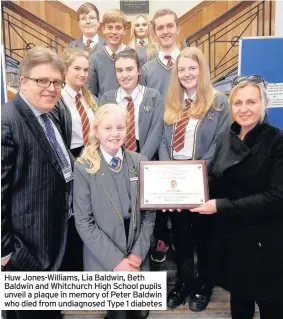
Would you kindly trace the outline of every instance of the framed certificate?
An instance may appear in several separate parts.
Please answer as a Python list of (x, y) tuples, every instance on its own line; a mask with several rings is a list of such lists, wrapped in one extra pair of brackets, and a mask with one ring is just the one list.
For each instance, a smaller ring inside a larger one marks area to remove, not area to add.
[(209, 199), (208, 190), (208, 182), (206, 164), (205, 160), (192, 161), (194, 160), (186, 160), (182, 161), (140, 161), (140, 176), (139, 180), (140, 186), (140, 209), (154, 210), (157, 209), (187, 209), (196, 207), (204, 203)]

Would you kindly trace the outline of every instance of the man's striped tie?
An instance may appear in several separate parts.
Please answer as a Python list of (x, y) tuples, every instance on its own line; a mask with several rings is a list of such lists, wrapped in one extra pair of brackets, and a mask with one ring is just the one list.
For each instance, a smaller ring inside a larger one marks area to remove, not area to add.
[(86, 145), (88, 141), (88, 136), (90, 128), (90, 125), (88, 117), (84, 107), (80, 100), (81, 96), (80, 92), (79, 94), (78, 92), (75, 98), (76, 100), (76, 107), (80, 115), (82, 124), (82, 129), (84, 145)]
[(134, 104), (132, 98), (133, 97), (125, 97), (128, 101), (127, 109), (129, 121), (128, 119), (128, 128), (126, 141), (125, 145), (126, 149), (132, 151), (136, 151), (137, 149), (136, 141), (135, 126), (135, 121)]
[(188, 122), (189, 121), (188, 112), (191, 105), (192, 101), (191, 99), (186, 99), (185, 102), (185, 106), (183, 110), (183, 114), (181, 119), (179, 120), (177, 124), (173, 141), (173, 149), (177, 152), (179, 152), (182, 148), (183, 150), (185, 139), (185, 133)]

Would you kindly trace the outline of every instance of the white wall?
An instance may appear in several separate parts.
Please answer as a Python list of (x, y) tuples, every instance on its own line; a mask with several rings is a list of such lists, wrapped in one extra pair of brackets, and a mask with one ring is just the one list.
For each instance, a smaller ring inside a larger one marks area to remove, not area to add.
[(283, 1), (281, 0), (276, 0), (275, 13), (275, 36), (283, 36)]
[[(165, 1), (163, 0), (149, 0), (149, 9), (150, 13), (148, 15), (150, 20), (154, 13), (158, 10), (163, 8), (167, 8), (171, 9), (176, 12), (178, 18), (202, 1), (200, 0), (170, 0)], [(89, 1), (94, 3), (97, 7), (100, 12), (101, 18), (102, 19), (103, 14), (108, 10), (112, 8), (120, 8), (120, 0), (97, 0), (93, 1), (89, 0), (81, 1), (71, 1), (61, 0), (61, 2), (73, 9), (77, 10), (79, 6), (85, 2)], [(128, 20), (131, 21), (134, 17), (130, 15), (127, 15)]]

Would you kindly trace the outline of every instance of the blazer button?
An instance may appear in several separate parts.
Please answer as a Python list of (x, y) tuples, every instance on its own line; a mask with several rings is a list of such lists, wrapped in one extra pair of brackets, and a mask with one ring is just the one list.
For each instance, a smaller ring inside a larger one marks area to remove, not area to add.
[(259, 241), (258, 245), (261, 249), (262, 245)]

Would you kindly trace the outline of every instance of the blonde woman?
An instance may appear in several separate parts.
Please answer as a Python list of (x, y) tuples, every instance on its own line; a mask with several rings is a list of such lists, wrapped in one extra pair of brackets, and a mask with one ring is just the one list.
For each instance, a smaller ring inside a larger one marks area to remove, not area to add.
[(97, 108), (96, 98), (91, 93), (89, 90), (83, 87), (88, 78), (89, 57), (89, 53), (83, 49), (75, 48), (66, 48), (60, 57), (65, 67), (65, 85), (61, 92), (61, 97), (50, 114), (52, 118), (59, 126), (66, 144), (75, 158), (79, 156), (84, 146), (88, 141), (88, 134), (94, 120), (94, 114)]
[(157, 51), (157, 47), (154, 43), (152, 36), (152, 27), (150, 22), (145, 15), (139, 14), (135, 18), (132, 22), (131, 34), (131, 38), (130, 42), (128, 46), (136, 50), (138, 54), (140, 61), (141, 66), (152, 59), (152, 58), (156, 56)]
[[(165, 105), (163, 137), (159, 151), (159, 160), (206, 160), (208, 171), (210, 173), (211, 163), (215, 149), (216, 141), (220, 133), (226, 130), (230, 124), (230, 110), (228, 101), (225, 95), (215, 90), (211, 84), (209, 67), (202, 52), (197, 48), (191, 47), (183, 50), (178, 57), (173, 69)], [(210, 224), (210, 218), (186, 211), (172, 213), (171, 219), (174, 245), (176, 250), (176, 257), (178, 272), (178, 283), (168, 297), (168, 307), (174, 308), (185, 302), (186, 297), (191, 293), (191, 297), (189, 305), (192, 311), (201, 311), (205, 309), (209, 301), (212, 290), (212, 286), (208, 284), (207, 273), (208, 268), (206, 247)], [(195, 248), (198, 256), (198, 262), (196, 272), (194, 268), (193, 256)], [(198, 272), (198, 278), (193, 275)]]
[[(89, 144), (85, 147), (81, 156), (75, 164), (74, 173), (74, 212), (77, 229), (82, 239), (84, 247), (84, 271), (123, 271), (138, 272), (142, 270), (149, 270), (149, 262), (148, 253), (150, 246), (150, 239), (154, 228), (155, 213), (151, 211), (140, 211), (136, 206), (138, 190), (138, 177), (139, 162), (147, 158), (137, 153), (125, 150), (123, 146), (126, 138), (126, 111), (121, 107), (115, 104), (105, 104), (98, 109), (90, 137)], [(107, 311), (107, 319), (147, 318), (149, 311), (137, 311), (133, 312), (125, 311)]]
[(269, 124), (265, 119), (267, 100), (264, 79), (260, 75), (237, 76), (233, 82), (233, 87), (230, 94), (230, 102), (234, 121), (229, 130), (223, 133), (217, 142), (210, 179), (210, 200), (194, 210), (208, 217), (212, 215), (216, 218), (213, 240), (211, 244), (212, 264), (217, 262), (218, 266), (214, 268), (216, 276), (216, 283), (231, 292), (230, 302), (232, 319), (254, 319), (255, 304), (259, 305), (260, 319), (283, 319), (283, 278), (282, 274), (283, 264), (283, 238), (282, 234), (283, 224), (283, 131)]

